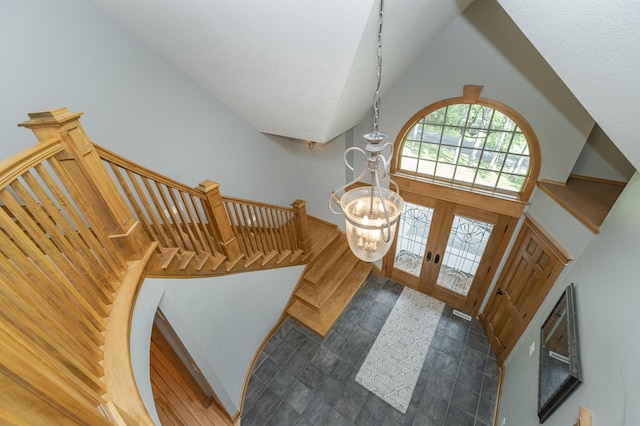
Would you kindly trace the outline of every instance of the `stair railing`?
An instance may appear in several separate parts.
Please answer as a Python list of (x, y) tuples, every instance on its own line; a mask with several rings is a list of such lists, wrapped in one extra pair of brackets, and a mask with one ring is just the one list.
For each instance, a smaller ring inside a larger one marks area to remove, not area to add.
[(270, 204), (253, 202), (231, 197), (223, 197), (225, 207), (229, 219), (244, 253), (246, 253), (249, 259), (261, 253), (266, 256), (270, 254), (284, 256), (291, 255), (295, 257), (311, 250), (308, 246), (308, 238), (302, 225), (306, 222), (305, 204), (300, 199), (293, 203), (293, 208), (287, 208)]
[[(0, 423), (21, 424), (70, 423), (101, 425), (113, 424), (114, 410), (142, 425), (152, 423), (138, 395), (130, 365), (128, 347), (115, 337), (110, 324), (115, 320), (124, 325), (115, 334), (127, 333), (130, 316), (114, 314), (123, 287), (134, 294), (143, 274), (142, 258), (154, 244), (139, 237), (137, 225), (109, 183), (102, 180), (104, 169), (86, 138), (78, 120), (80, 115), (61, 109), (30, 114), (31, 120), (21, 124), (36, 133), (40, 143), (0, 162), (0, 389)], [(113, 368), (113, 354), (124, 353), (127, 361)], [(101, 408), (112, 407), (110, 411)]]
[(297, 199), (292, 208), (221, 196), (218, 184), (209, 180), (202, 182), (196, 189), (166, 177), (116, 154), (98, 145), (94, 145), (100, 156), (110, 169), (120, 190), (151, 240), (159, 242), (158, 254), (168, 260), (162, 265), (165, 269), (173, 255), (172, 250), (177, 250), (183, 267), (194, 257), (199, 270), (208, 257), (221, 253), (228, 259), (226, 270), (230, 270), (242, 257), (248, 264), (263, 256), (265, 260), (278, 254), (281, 259), (289, 255), (296, 256), (310, 251), (304, 202)]
[[(218, 183), (205, 180), (197, 189), (187, 187), (126, 160), (93, 144), (79, 122), (80, 114), (61, 109), (28, 114), (31, 119), (19, 125), (33, 131), (40, 143), (0, 162), (0, 390), (0, 423), (21, 424), (70, 423), (98, 425), (123, 424), (152, 425), (151, 420), (140, 398), (132, 372), (129, 348), (130, 324), (135, 299), (152, 253), (160, 245), (199, 255), (221, 250), (230, 262), (264, 250), (310, 252), (304, 202), (296, 201), (292, 209), (221, 197)], [(236, 211), (233, 222), (229, 220), (228, 211)]]

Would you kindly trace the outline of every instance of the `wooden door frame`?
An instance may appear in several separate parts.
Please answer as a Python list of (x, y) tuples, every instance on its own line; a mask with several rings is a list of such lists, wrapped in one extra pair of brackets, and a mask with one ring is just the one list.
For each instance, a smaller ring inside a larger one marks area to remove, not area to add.
[[(528, 214), (525, 214), (525, 218), (511, 250), (495, 286), (498, 290), (492, 294), (479, 318), (479, 320), (487, 334), (499, 364), (503, 364), (509, 354), (517, 342), (544, 300), (562, 271), (571, 258), (570, 254), (552, 237), (548, 234), (544, 228)], [(501, 307), (500, 291), (502, 287), (506, 288), (505, 283), (514, 279), (512, 267), (519, 260), (520, 246), (525, 242), (525, 238), (529, 231), (534, 235), (540, 246), (545, 248), (544, 252), (550, 256), (555, 265), (536, 293), (534, 298), (528, 299), (525, 306), (526, 312), (520, 323), (517, 330), (513, 330), (516, 334), (509, 340), (509, 344), (504, 348), (497, 347), (497, 339), (492, 333), (493, 328), (490, 323), (493, 311)]]
[[(499, 229), (504, 229), (504, 234), (500, 240), (492, 243), (498, 246), (492, 259), (483, 256), (482, 265), (477, 268), (483, 282), (467, 295), (465, 304), (456, 307), (473, 316), (477, 316), (482, 302), (485, 298), (494, 276), (505, 253), (517, 224), (526, 205), (523, 201), (502, 197), (497, 197), (492, 194), (481, 194), (466, 188), (449, 187), (434, 183), (398, 175), (392, 176), (399, 186), (400, 195), (409, 202), (433, 208), (452, 205), (455, 211), (468, 209), (473, 210), (474, 216), (483, 217), (492, 217), (499, 216), (495, 222)], [(399, 270), (395, 271), (393, 267), (398, 235), (397, 231), (392, 246), (382, 262), (382, 273), (386, 276), (396, 280), (404, 285), (419, 291), (419, 281), (409, 274)], [(430, 244), (437, 244), (431, 237), (433, 232), (438, 232), (443, 219), (433, 218), (437, 223), (432, 223), (427, 242), (426, 253)], [(446, 245), (448, 239), (442, 238), (444, 242), (437, 243)], [(423, 261), (422, 268), (429, 267)]]

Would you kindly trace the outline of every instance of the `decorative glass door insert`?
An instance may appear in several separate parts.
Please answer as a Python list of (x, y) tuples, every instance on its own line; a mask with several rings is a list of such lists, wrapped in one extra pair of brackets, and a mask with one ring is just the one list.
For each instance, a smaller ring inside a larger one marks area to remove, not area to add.
[(447, 289), (466, 297), (468, 293), (483, 255), (493, 228), (492, 224), (462, 216), (454, 215), (453, 221), (445, 251), (443, 257), (436, 285)]
[(476, 312), (480, 299), (483, 295), (493, 262), (511, 219), (506, 216), (455, 203), (406, 192), (403, 196), (405, 200), (405, 209), (400, 218), (397, 237), (393, 250), (389, 254), (383, 269), (394, 279), (409, 287), (436, 298), (457, 309), (468, 312)]
[(404, 210), (400, 218), (398, 236), (396, 246), (394, 263), (395, 267), (414, 276), (419, 277), (421, 270), (424, 256), (433, 217), (434, 209), (406, 202)]

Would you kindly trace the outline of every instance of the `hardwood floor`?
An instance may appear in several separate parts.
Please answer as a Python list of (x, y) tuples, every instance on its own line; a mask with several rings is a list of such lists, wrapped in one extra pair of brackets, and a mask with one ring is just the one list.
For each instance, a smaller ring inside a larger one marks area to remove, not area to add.
[(215, 404), (211, 404), (207, 407), (207, 397), (202, 391), (159, 330), (153, 326), (150, 351), (151, 355), (151, 383), (158, 416), (163, 426), (220, 425), (232, 426), (233, 424)]

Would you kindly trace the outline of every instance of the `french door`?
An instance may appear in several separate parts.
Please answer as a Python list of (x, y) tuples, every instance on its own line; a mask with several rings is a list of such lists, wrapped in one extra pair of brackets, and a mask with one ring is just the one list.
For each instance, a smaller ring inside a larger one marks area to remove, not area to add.
[(475, 315), (485, 293), (498, 261), (496, 254), (504, 247), (504, 236), (511, 221), (510, 217), (460, 204), (411, 193), (405, 195), (405, 207), (399, 222), (396, 239), (390, 253), (385, 260), (385, 270), (388, 275), (407, 286), (434, 297), (464, 312)]

